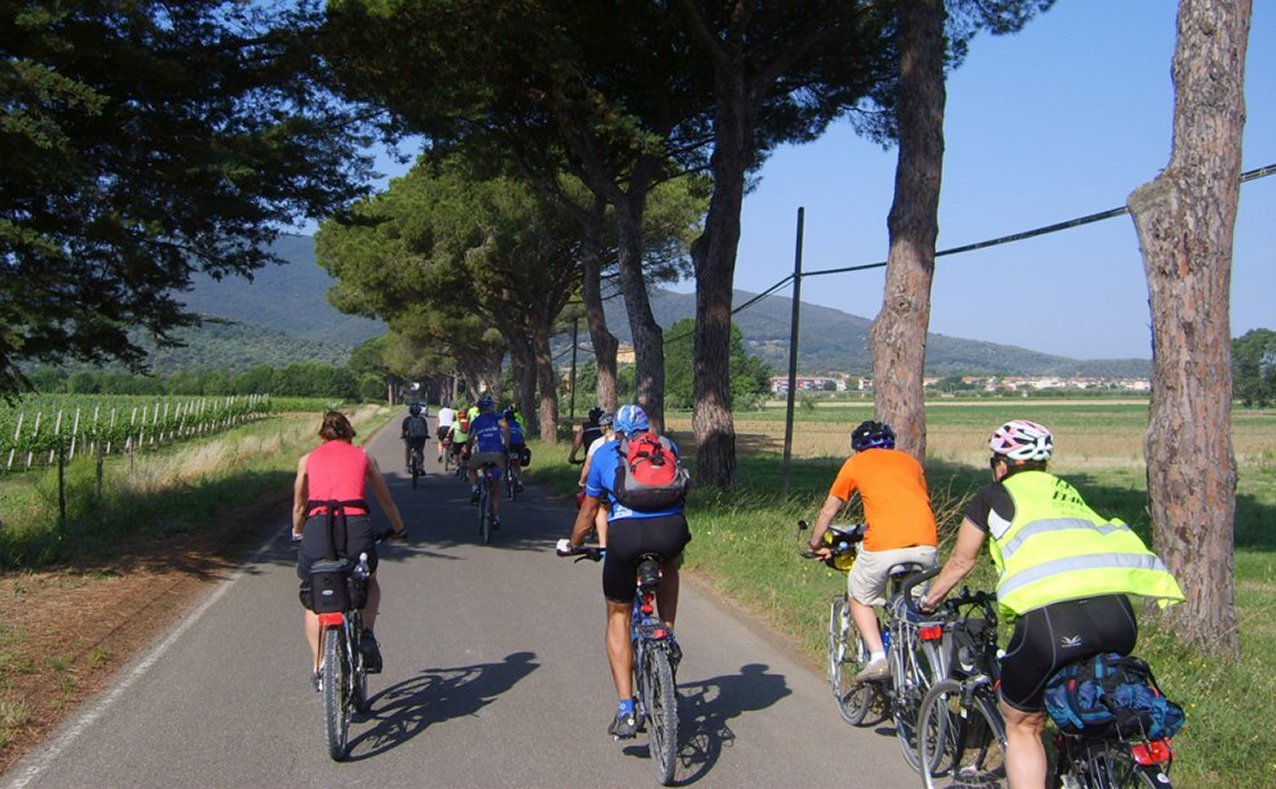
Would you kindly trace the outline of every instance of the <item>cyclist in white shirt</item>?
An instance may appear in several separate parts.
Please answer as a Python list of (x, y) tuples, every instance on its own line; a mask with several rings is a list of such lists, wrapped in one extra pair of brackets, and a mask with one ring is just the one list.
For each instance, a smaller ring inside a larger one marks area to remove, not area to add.
[[(617, 440), (618, 435), (613, 428), (614, 415), (610, 413), (603, 413), (597, 420), (598, 427), (602, 430), (602, 436), (592, 441), (587, 450), (587, 455), (582, 468), (579, 484), (583, 490), (594, 454), (608, 442)], [(610, 508), (610, 500), (605, 492), (600, 498), (600, 505), (595, 520), (595, 526), (598, 536), (599, 546), (605, 549), (607, 542), (607, 525)]]
[(450, 406), (444, 405), (437, 411), (437, 417), (436, 434), (438, 446), (438, 462), (442, 463), (444, 448), (443, 444), (444, 440), (449, 434), (452, 425), (455, 420), (456, 413)]

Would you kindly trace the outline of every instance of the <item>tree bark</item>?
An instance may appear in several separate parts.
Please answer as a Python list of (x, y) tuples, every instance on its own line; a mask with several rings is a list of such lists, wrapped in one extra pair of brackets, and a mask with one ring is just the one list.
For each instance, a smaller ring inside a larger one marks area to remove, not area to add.
[(558, 401), (557, 390), (558, 378), (554, 367), (550, 341), (550, 329), (546, 322), (539, 321), (533, 326), (532, 345), (534, 355), (536, 380), (539, 391), (539, 426), (540, 436), (543, 441), (552, 442), (557, 441), (558, 421)]
[(598, 371), (597, 390), (597, 402), (607, 412), (614, 412), (618, 409), (617, 357), (618, 341), (608, 328), (602, 297), (601, 280), (603, 264), (603, 213), (606, 204), (599, 198), (585, 228), (585, 243), (582, 256), (583, 279), (582, 284), (582, 298), (586, 311), (587, 323)]
[(697, 483), (726, 488), (734, 484), (736, 467), (734, 422), (731, 410), (730, 345), (734, 271), (740, 234), (740, 218), (747, 170), (752, 163), (753, 133), (743, 69), (718, 70), (716, 91), (719, 99), (715, 112), (714, 149), (711, 159), (714, 185), (702, 235), (696, 240), (692, 252), (696, 281), (696, 315), (693, 356), (693, 428), (697, 443)]
[(531, 340), (525, 332), (511, 330), (506, 336), (509, 347), (515, 387), (515, 397), (519, 410), (528, 421), (529, 430), (535, 432), (539, 425), (539, 408), (536, 395), (538, 380), (538, 361)]
[[(630, 178), (628, 191), (616, 207), (619, 243), (618, 256), (619, 281), (626, 307), (635, 349), (637, 402), (647, 414), (653, 430), (661, 431), (664, 424), (664, 364), (663, 331), (654, 318), (643, 272), (642, 220), (651, 177), (644, 178), (637, 172)], [(650, 170), (656, 165), (653, 160), (645, 169)]]
[(1241, 143), (1245, 114), (1243, 83), (1251, 5), (1248, 0), (1181, 0), (1172, 72), (1175, 88), (1174, 136), (1170, 164), (1157, 178), (1133, 191), (1128, 202), (1140, 243), (1149, 290), (1153, 335), (1153, 383), (1145, 453), (1154, 547), (1181, 584), (1188, 600), (1166, 613), (1179, 637), (1208, 651), (1235, 656), (1239, 649), (1234, 599), (1233, 536), (1237, 476), (1231, 438), (1231, 348), (1229, 319), (1230, 273), (1241, 161)]
[(944, 0), (918, 0), (898, 5), (898, 34), (901, 79), (898, 105), (899, 149), (893, 204), (887, 220), (890, 240), (883, 305), (869, 332), (873, 358), (873, 384), (876, 418), (891, 424), (897, 436), (897, 447), (923, 462), (927, 443), (923, 381), (938, 223), (937, 218), (944, 148), (943, 128), (946, 94), (944, 79)]

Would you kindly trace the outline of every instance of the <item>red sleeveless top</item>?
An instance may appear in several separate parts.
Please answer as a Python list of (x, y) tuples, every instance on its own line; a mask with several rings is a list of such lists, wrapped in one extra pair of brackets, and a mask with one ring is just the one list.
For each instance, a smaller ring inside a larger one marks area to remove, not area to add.
[[(365, 476), (369, 460), (364, 450), (341, 440), (331, 440), (326, 442), (308, 454), (306, 462), (308, 500), (336, 500), (340, 501), (363, 500), (365, 491)], [(367, 514), (367, 510), (359, 507), (347, 507), (347, 515)], [(315, 508), (310, 511), (310, 515), (322, 512), (323, 508)]]

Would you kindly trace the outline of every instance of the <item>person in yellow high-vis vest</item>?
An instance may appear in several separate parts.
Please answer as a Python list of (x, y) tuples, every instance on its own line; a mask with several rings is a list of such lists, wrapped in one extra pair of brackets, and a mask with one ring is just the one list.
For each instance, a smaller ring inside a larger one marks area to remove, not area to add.
[(1099, 517), (1070, 484), (1046, 471), (1054, 448), (1051, 433), (1044, 426), (1024, 419), (1004, 423), (992, 436), (990, 464), (995, 481), (977, 491), (960, 526), (954, 551), (920, 605), (930, 611), (973, 569), (986, 538), (998, 572), (997, 597), (1003, 612), (1014, 619), (1015, 627), (1002, 664), (999, 707), (1006, 723), (1008, 780), (1012, 788), (1044, 786), (1047, 773), (1046, 753), (1040, 737), (1046, 724), (1044, 690), (1047, 680), (1063, 665), (1104, 652), (1131, 653), (1137, 640), (1137, 626), (1128, 595), (1157, 599), (1163, 607), (1185, 599), (1179, 585), (1162, 562), (1123, 521)]

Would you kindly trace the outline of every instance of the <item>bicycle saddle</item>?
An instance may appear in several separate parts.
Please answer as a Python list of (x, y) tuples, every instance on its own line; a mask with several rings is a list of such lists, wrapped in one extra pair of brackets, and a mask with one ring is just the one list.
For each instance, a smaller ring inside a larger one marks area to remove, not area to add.
[(661, 573), (660, 568), (663, 561), (661, 557), (655, 554), (645, 554), (641, 556), (637, 571), (638, 587), (645, 591), (653, 590), (660, 585)]
[(893, 577), (903, 576), (922, 571), (927, 568), (923, 565), (916, 562), (903, 562), (892, 565), (888, 570), (888, 574)]

